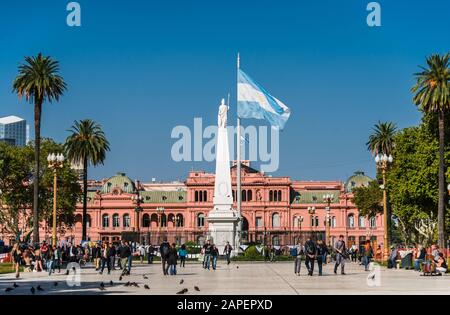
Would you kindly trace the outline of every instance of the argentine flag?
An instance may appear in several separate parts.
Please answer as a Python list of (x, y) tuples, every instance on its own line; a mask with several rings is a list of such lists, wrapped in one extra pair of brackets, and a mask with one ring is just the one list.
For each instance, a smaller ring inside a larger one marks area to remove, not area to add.
[(271, 95), (262, 87), (250, 78), (246, 73), (239, 69), (238, 72), (238, 118), (245, 118), (266, 119), (274, 127), (282, 130), (290, 116), (290, 109), (280, 101)]

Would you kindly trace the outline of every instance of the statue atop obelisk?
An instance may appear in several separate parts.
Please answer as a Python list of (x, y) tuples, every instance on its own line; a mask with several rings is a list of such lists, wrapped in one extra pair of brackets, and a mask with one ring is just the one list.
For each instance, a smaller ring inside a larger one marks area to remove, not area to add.
[(208, 214), (209, 232), (213, 242), (218, 248), (221, 254), (226, 243), (229, 242), (236, 251), (237, 250), (235, 242), (236, 236), (236, 229), (239, 218), (237, 212), (232, 208), (233, 204), (230, 165), (229, 145), (228, 141), (227, 118), (229, 107), (223, 98), (218, 113), (218, 128), (217, 132), (215, 185), (213, 201), (214, 207)]

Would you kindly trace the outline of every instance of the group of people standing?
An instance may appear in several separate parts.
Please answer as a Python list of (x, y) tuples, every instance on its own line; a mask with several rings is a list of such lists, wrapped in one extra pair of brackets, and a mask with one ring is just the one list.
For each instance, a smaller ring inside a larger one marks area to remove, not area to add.
[(122, 270), (122, 275), (130, 275), (132, 264), (132, 249), (128, 241), (121, 241), (120, 244), (113, 244), (108, 242), (98, 243), (92, 248), (91, 253), (91, 258), (95, 266), (95, 270), (102, 275), (106, 266), (109, 275), (112, 270), (116, 270), (116, 260), (117, 262), (117, 267)]
[[(309, 276), (313, 276), (315, 263), (317, 260), (318, 270), (318, 275), (322, 277), (323, 264), (327, 264), (327, 256), (331, 254), (330, 250), (322, 240), (318, 240), (315, 242), (309, 238), (308, 238), (304, 245), (300, 244), (291, 249), (291, 255), (295, 257), (294, 262), (294, 271), (297, 276), (300, 276), (301, 265), (303, 255), (305, 258), (305, 264)], [(334, 245), (333, 249), (335, 253), (335, 261), (334, 272), (336, 275), (339, 267), (342, 275), (345, 275), (345, 261), (348, 257), (347, 250), (343, 235), (340, 235), (338, 240)]]
[(177, 275), (177, 270), (178, 258), (180, 261), (180, 267), (185, 268), (185, 264), (187, 257), (187, 250), (184, 244), (177, 250), (176, 244), (174, 243), (170, 244), (165, 237), (159, 248), (162, 263), (163, 275)]
[[(203, 260), (202, 264), (204, 269), (206, 269), (210, 270), (211, 264), (213, 270), (216, 270), (217, 266), (217, 262), (219, 255), (219, 250), (215, 244), (211, 244), (210, 240), (206, 240), (208, 241), (203, 245), (201, 252), (203, 256)], [(231, 254), (233, 249), (229, 242), (227, 242), (224, 248), (223, 255), (224, 253), (227, 263), (227, 265), (229, 265), (231, 261)]]

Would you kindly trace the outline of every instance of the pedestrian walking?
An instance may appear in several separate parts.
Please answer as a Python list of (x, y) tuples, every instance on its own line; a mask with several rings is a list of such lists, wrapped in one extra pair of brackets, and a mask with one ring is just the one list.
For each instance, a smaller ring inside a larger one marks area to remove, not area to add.
[(169, 267), (170, 273), (170, 275), (176, 275), (177, 271), (176, 269), (177, 263), (178, 255), (175, 242), (174, 244), (173, 242), (169, 249), (169, 252), (167, 262)]
[(212, 266), (213, 270), (216, 270), (218, 257), (219, 255), (219, 251), (215, 244), (212, 244), (211, 248), (211, 252), (210, 254)]
[(159, 250), (161, 255), (161, 259), (163, 272), (164, 275), (168, 275), (168, 271), (169, 267), (168, 261), (170, 249), (170, 245), (167, 241), (167, 238), (164, 238), (164, 239), (160, 246)]
[(115, 265), (116, 261), (116, 257), (117, 253), (116, 247), (115, 245), (111, 243), (110, 246), (110, 265), (112, 270), (116, 270)]
[(58, 273), (60, 273), (61, 269), (61, 251), (58, 247), (54, 245), (51, 250), (49, 254), (50, 254), (49, 265), (48, 267), (49, 277), (53, 271), (54, 274), (56, 268), (58, 268)]
[(300, 276), (301, 265), (302, 259), (302, 255), (304, 255), (304, 249), (301, 243), (299, 241), (298, 245), (294, 246), (291, 251), (291, 257), (292, 255), (295, 259), (294, 260), (294, 271), (297, 276)]
[(101, 246), (98, 242), (95, 247), (92, 250), (92, 256), (94, 261), (95, 267), (95, 271), (97, 271), (100, 269), (101, 259)]
[(18, 243), (15, 243), (13, 246), (11, 253), (11, 256), (13, 260), (13, 264), (15, 271), (15, 277), (18, 278), (20, 277), (20, 267), (22, 260), (22, 251)]
[(305, 265), (308, 271), (308, 275), (311, 276), (313, 275), (315, 258), (316, 258), (317, 250), (315, 243), (309, 238), (308, 238), (305, 244)]
[(337, 274), (337, 270), (340, 265), (341, 269), (341, 274), (345, 276), (345, 270), (346, 251), (346, 247), (343, 235), (340, 235), (334, 246), (334, 250), (336, 251), (336, 261), (334, 269), (334, 273)]
[(100, 274), (104, 274), (103, 273), (105, 266), (106, 265), (108, 272), (109, 275), (111, 270), (110, 261), (110, 256), (111, 256), (110, 252), (111, 252), (109, 244), (106, 241), (103, 245), (101, 256), (101, 267)]
[(318, 240), (317, 243), (317, 247), (316, 245), (317, 251), (316, 256), (319, 272), (319, 276), (322, 276), (322, 266), (323, 264), (326, 260), (326, 256), (328, 253), (328, 249), (326, 245), (324, 244), (322, 240)]
[(204, 263), (203, 265), (204, 269), (210, 269), (210, 266), (211, 244), (209, 239), (203, 247), (204, 255)]
[(140, 263), (143, 264), (143, 262), (145, 255), (145, 247), (141, 244), (138, 248), (138, 252), (140, 260)]
[(227, 240), (227, 242), (224, 248), (224, 254), (226, 258), (227, 264), (228, 266), (231, 262), (231, 254), (233, 249), (229, 242)]
[(365, 270), (365, 271), (369, 271), (369, 267), (371, 260), (373, 256), (373, 248), (372, 248), (370, 240), (366, 240), (364, 247), (363, 259), (363, 263)]
[(122, 275), (130, 275), (131, 271), (131, 267), (128, 263), (130, 257), (132, 257), (131, 247), (127, 241), (123, 241), (122, 245), (119, 249), (120, 265), (122, 269)]
[(187, 252), (185, 244), (183, 244), (178, 251), (178, 255), (180, 259), (180, 267), (185, 267), (185, 263), (187, 255)]
[(155, 250), (151, 243), (150, 243), (147, 248), (147, 256), (148, 264), (152, 264), (153, 262), (154, 256), (154, 252)]

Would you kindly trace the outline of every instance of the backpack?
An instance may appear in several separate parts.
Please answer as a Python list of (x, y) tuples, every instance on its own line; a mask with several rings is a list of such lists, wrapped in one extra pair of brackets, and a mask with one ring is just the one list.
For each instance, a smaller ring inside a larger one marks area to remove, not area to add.
[(306, 247), (306, 251), (308, 255), (314, 255), (315, 253), (315, 249), (313, 244), (309, 243), (307, 243)]
[(298, 256), (297, 248), (295, 247), (291, 249), (291, 256), (295, 256), (294, 257)]
[(169, 254), (169, 248), (167, 244), (163, 244), (161, 249), (161, 253), (163, 257), (167, 257)]

